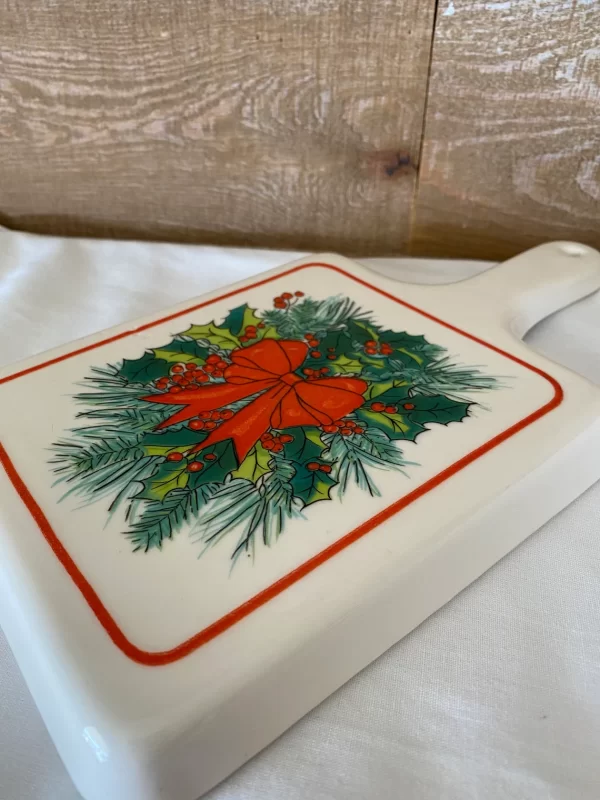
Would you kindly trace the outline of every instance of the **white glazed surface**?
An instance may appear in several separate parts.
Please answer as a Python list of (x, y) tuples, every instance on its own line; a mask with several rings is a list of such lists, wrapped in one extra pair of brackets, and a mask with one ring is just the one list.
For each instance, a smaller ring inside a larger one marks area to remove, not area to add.
[[(163, 687), (156, 690), (161, 692), (161, 697), (158, 705), (160, 706), (164, 703), (168, 703), (172, 696), (168, 687), (167, 688)], [(117, 694), (119, 703), (127, 702), (127, 692), (120, 693)], [(579, 418), (574, 424), (574, 429), (585, 424), (585, 419)], [(88, 731), (88, 742), (90, 738), (97, 743), (97, 736), (95, 739), (93, 732)], [(104, 676), (107, 688), (110, 683), (110, 676)], [(116, 686), (112, 686), (113, 693), (116, 689)], [(249, 645), (251, 645), (252, 640), (250, 637), (249, 641)], [(145, 731), (147, 731), (147, 725), (144, 725)], [(429, 307), (431, 310), (431, 303)], [(249, 662), (253, 660), (250, 658)], [(529, 360), (534, 360), (533, 358)], [(375, 794), (371, 796), (376, 796)]]

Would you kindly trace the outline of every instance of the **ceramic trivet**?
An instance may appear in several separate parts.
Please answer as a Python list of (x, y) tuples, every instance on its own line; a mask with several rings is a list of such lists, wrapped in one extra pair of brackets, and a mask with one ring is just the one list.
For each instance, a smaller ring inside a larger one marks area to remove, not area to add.
[(2, 501), (1, 623), (38, 706), (74, 782), (86, 800), (192, 800), (220, 781), (477, 577), (600, 477), (600, 391), (581, 377), (529, 350), (520, 337), (536, 321), (600, 287), (600, 254), (579, 244), (552, 242), (466, 281), (444, 287), (401, 284), (335, 255), (316, 256), (141, 320), (68, 345), (4, 371), (0, 380), (0, 489)]

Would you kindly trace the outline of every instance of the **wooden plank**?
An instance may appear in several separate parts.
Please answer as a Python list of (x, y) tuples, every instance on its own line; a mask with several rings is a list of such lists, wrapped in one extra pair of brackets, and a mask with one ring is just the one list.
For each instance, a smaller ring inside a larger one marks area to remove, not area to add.
[(0, 223), (29, 230), (63, 234), (155, 238), (378, 253), (402, 251), (407, 241), (421, 135), (435, 0), (355, 0), (351, 3), (340, 0), (173, 0), (169, 2), (104, 0), (0, 0)]
[(501, 259), (547, 239), (572, 238), (600, 247), (600, 1), (594, 0), (440, 0), (437, 13), (421, 169), (411, 252)]

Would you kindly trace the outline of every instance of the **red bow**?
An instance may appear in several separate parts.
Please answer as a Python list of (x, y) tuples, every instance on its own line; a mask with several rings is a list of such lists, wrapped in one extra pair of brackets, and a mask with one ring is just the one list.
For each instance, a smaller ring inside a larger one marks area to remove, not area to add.
[(262, 434), (271, 427), (281, 429), (298, 426), (328, 425), (362, 405), (367, 384), (362, 379), (345, 377), (325, 377), (306, 381), (294, 373), (305, 360), (309, 347), (302, 341), (265, 339), (257, 343), (231, 352), (232, 364), (225, 369), (224, 376), (226, 382), (192, 391), (185, 389), (175, 395), (169, 393), (147, 396), (143, 400), (184, 407), (159, 425), (157, 430), (191, 418), (200, 412), (213, 411), (229, 404), (259, 393), (256, 398), (210, 433), (204, 441), (192, 448), (191, 453), (227, 439), (232, 439), (240, 464)]

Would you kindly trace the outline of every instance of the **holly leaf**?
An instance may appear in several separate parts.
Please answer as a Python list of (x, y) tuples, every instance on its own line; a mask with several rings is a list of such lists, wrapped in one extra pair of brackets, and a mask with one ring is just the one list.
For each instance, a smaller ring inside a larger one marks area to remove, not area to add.
[(223, 327), (229, 329), (235, 336), (239, 336), (243, 328), (244, 315), (248, 309), (248, 304), (243, 304), (229, 311), (223, 323)]
[(364, 321), (352, 320), (348, 323), (348, 331), (352, 339), (356, 340), (363, 345), (368, 341), (372, 340), (378, 342), (380, 337), (380, 335), (375, 327)]
[[(223, 483), (227, 475), (237, 468), (237, 463), (232, 442), (228, 440), (209, 447), (200, 451), (194, 455), (195, 459), (203, 463), (203, 469), (197, 472), (191, 473), (189, 485), (191, 489), (195, 489), (202, 485), (210, 483)], [(207, 456), (216, 456), (215, 460), (207, 458)]]
[(250, 481), (255, 484), (259, 478), (270, 471), (269, 464), (272, 455), (258, 442), (249, 452), (244, 460), (237, 469), (232, 472), (232, 477), (245, 479)]
[(296, 470), (295, 474), (290, 481), (293, 488), (294, 495), (298, 497), (307, 505), (323, 500), (331, 500), (330, 491), (337, 483), (329, 474), (318, 470), (310, 470), (304, 465), (299, 465)]
[(158, 360), (153, 352), (146, 352), (140, 359), (124, 359), (121, 367), (118, 373), (129, 382), (134, 383), (146, 384), (166, 375), (169, 373), (169, 366), (167, 362), (163, 360)]
[(338, 374), (342, 375), (351, 374), (360, 374), (362, 370), (362, 366), (361, 362), (354, 358), (344, 355), (340, 355), (334, 360), (328, 360), (324, 363), (329, 367), (330, 373), (335, 375)]
[(199, 364), (204, 364), (209, 353), (208, 348), (200, 346), (196, 340), (189, 341), (177, 339), (173, 339), (169, 344), (157, 349), (153, 351), (156, 357), (163, 359), (169, 362), (193, 362)]
[(187, 486), (190, 473), (187, 472), (187, 462), (183, 460), (178, 462), (165, 461), (160, 464), (154, 475), (147, 479), (144, 483), (144, 487), (141, 493), (136, 498), (163, 501), (167, 494), (174, 489), (181, 489)]
[(421, 395), (410, 399), (411, 403), (416, 407), (408, 412), (411, 420), (422, 425), (430, 423), (438, 423), (446, 425), (454, 421), (458, 422), (463, 420), (467, 416), (470, 403), (457, 401), (448, 398), (442, 395), (428, 396)]
[(418, 434), (424, 431), (425, 427), (410, 416), (400, 413), (374, 412), (365, 407), (361, 407), (355, 412), (358, 418), (367, 426), (375, 427), (384, 432), (388, 435), (390, 439), (396, 440), (401, 439), (415, 441)]
[(207, 434), (201, 431), (194, 431), (186, 426), (182, 426), (178, 429), (167, 429), (162, 432), (148, 433), (141, 439), (141, 445), (145, 448), (147, 455), (165, 455), (172, 450), (183, 451), (201, 442), (206, 438)]
[(284, 450), (286, 459), (296, 462), (305, 463), (319, 458), (325, 446), (321, 438), (321, 433), (319, 428), (315, 427), (294, 427), (285, 430), (285, 433), (293, 437), (292, 442), (284, 443)]
[(365, 396), (371, 402), (375, 400), (379, 402), (383, 402), (387, 405), (401, 404), (409, 399), (409, 394), (410, 384), (406, 381), (389, 381), (391, 382), (373, 383), (371, 384)]
[(205, 340), (217, 348), (224, 350), (232, 350), (241, 346), (238, 338), (226, 327), (219, 327), (213, 322), (204, 325), (192, 325), (189, 329), (184, 332), (186, 336), (196, 340)]

